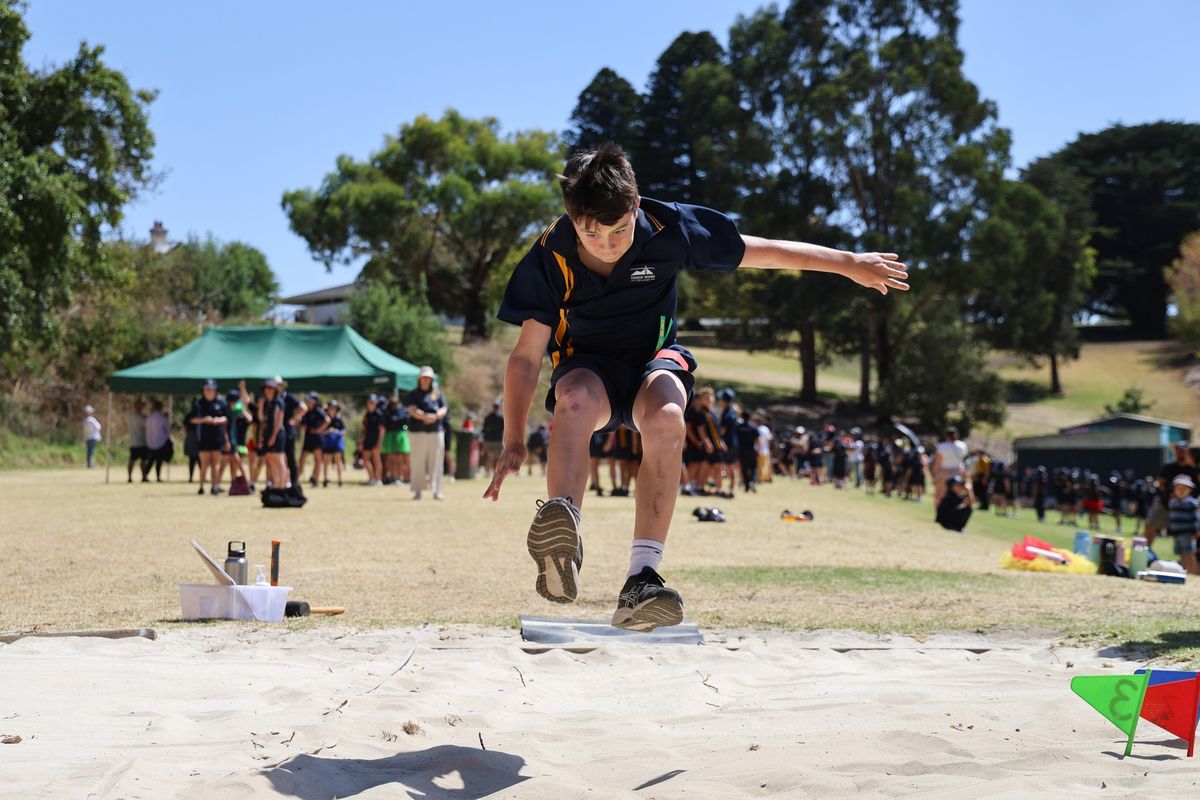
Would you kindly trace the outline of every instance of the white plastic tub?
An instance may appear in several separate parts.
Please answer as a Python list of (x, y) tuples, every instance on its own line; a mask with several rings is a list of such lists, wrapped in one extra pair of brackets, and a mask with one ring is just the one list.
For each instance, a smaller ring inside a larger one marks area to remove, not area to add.
[(269, 622), (280, 622), (284, 617), (285, 606), (292, 587), (203, 585), (189, 584), (179, 584), (183, 620), (223, 619), (228, 620), (251, 620)]

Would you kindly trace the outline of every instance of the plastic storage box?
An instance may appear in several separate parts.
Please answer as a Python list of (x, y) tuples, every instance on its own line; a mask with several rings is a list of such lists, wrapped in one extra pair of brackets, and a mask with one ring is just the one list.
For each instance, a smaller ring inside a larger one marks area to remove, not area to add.
[(251, 620), (269, 622), (283, 621), (285, 608), (292, 587), (207, 585), (179, 584), (183, 620), (221, 619), (226, 620)]

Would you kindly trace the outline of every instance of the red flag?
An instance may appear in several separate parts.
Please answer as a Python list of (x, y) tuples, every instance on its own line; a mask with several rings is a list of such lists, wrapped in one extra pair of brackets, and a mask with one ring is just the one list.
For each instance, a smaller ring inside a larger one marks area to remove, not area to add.
[(1197, 702), (1200, 697), (1200, 675), (1192, 679), (1177, 681), (1148, 686), (1140, 713), (1142, 718), (1179, 737), (1188, 743), (1188, 756), (1193, 756), (1197, 724)]

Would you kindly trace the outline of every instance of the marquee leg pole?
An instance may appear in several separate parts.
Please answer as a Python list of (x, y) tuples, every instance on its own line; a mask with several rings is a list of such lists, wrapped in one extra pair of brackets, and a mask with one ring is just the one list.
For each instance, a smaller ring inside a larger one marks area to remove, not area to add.
[(111, 456), (111, 445), (113, 433), (112, 422), (112, 393), (111, 389), (108, 393), (106, 432), (105, 438), (106, 446), (106, 454), (105, 481), (106, 485), (110, 482)]
[[(168, 431), (169, 439), (173, 439), (173, 433), (170, 428), (173, 424), (173, 395), (168, 395), (168, 418), (169, 424)], [(168, 483), (171, 481), (171, 469), (173, 459), (167, 463)]]

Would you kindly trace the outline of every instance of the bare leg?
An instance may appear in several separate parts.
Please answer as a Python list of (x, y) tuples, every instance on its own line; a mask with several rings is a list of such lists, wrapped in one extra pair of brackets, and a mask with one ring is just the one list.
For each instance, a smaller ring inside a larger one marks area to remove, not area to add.
[(610, 420), (611, 412), (606, 391), (599, 377), (589, 370), (580, 368), (568, 373), (557, 382), (555, 390), (554, 434), (551, 439), (547, 469), (547, 489), (549, 497), (569, 497), (577, 507), (581, 507), (589, 475), (589, 444), (592, 433)]
[(639, 469), (634, 532), (633, 538), (665, 542), (678, 494), (677, 476), (680, 469), (685, 432), (683, 416), (687, 401), (686, 392), (680, 379), (669, 371), (659, 370), (648, 376), (639, 391), (633, 407), (633, 419), (643, 437), (643, 460)]

